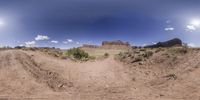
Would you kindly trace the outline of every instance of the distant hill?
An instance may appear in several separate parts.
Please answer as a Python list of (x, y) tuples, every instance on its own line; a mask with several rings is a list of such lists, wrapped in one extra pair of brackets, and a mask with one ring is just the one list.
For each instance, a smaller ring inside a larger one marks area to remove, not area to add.
[(153, 45), (144, 46), (147, 48), (151, 48), (162, 47), (169, 47), (178, 46), (182, 46), (182, 42), (179, 38), (175, 38), (164, 42), (159, 42)]

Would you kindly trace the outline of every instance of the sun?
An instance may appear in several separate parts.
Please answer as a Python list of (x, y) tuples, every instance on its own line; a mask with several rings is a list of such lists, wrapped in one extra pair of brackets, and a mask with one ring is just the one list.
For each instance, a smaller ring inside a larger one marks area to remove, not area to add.
[(192, 25), (197, 27), (200, 26), (200, 20), (198, 19), (194, 19), (189, 23)]
[(1, 19), (0, 21), (0, 27), (5, 25), (4, 24), (4, 23)]

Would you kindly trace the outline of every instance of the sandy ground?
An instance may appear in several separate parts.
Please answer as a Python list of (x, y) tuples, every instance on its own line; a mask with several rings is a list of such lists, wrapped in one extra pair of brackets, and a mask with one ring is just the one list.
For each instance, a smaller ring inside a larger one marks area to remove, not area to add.
[[(6, 50), (7, 51), (0, 51), (0, 100), (199, 100), (200, 98), (200, 64), (200, 52), (190, 53), (179, 59), (181, 60), (174, 63), (173, 68), (167, 68), (170, 67), (167, 63), (154, 63), (155, 59), (159, 59), (159, 53), (155, 55), (150, 60), (145, 62), (149, 62), (140, 66), (136, 65), (130, 65), (124, 64), (116, 60), (114, 60), (114, 56), (110, 56), (109, 58), (92, 62), (75, 62), (68, 60), (63, 60), (49, 56), (37, 51)], [(176, 76), (170, 75), (175, 74)]]

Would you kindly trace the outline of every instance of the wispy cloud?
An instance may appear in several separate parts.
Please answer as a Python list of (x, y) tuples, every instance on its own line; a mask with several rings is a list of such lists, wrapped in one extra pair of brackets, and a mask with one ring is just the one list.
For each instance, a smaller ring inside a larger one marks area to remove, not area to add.
[(25, 41), (25, 46), (28, 47), (34, 47), (36, 43), (35, 41), (27, 41), (26, 43)]
[(166, 21), (167, 25), (168, 24), (172, 22), (169, 20)]
[(198, 47), (193, 43), (188, 43), (187, 45), (190, 47)]
[(57, 44), (59, 42), (56, 40), (52, 40), (51, 43), (53, 43)]
[(79, 43), (81, 42), (76, 42), (77, 45), (81, 44)]
[(67, 41), (63, 41), (64, 44), (67, 44), (69, 42)]
[(66, 40), (70, 43), (74, 41), (72, 39), (68, 39)]
[(66, 44), (74, 42), (72, 39), (66, 39), (66, 40), (62, 42), (65, 44)]
[(175, 29), (172, 27), (167, 27), (163, 30), (168, 31), (173, 31)]
[(191, 31), (195, 31), (196, 29), (196, 27), (192, 25), (188, 25), (186, 26), (187, 30)]
[(37, 37), (35, 37), (36, 42), (37, 41), (42, 40), (49, 40), (50, 38), (48, 36), (44, 35), (37, 35)]

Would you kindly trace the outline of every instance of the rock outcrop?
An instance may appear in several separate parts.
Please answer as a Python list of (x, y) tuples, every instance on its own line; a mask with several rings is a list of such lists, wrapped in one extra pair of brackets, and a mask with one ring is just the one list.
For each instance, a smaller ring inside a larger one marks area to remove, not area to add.
[(124, 42), (120, 40), (115, 40), (117, 41), (104, 41), (102, 42), (102, 46), (109, 45), (118, 45), (129, 46), (131, 45), (127, 42)]
[(179, 38), (175, 38), (164, 42), (159, 42), (153, 45), (144, 46), (147, 48), (151, 48), (164, 47), (169, 47), (178, 46), (182, 46), (182, 42)]
[(95, 45), (83, 44), (83, 46), (81, 47), (85, 48), (83, 47), (88, 48), (98, 48), (100, 46)]
[(102, 44), (101, 48), (110, 49), (124, 49), (132, 47), (131, 46), (128, 42), (124, 42), (120, 40), (115, 40), (117, 41), (103, 41)]

